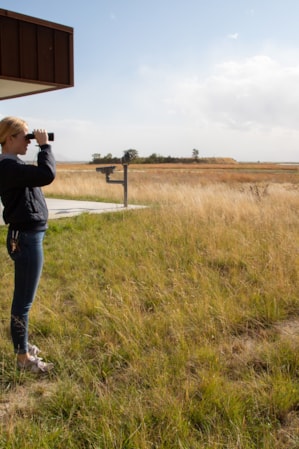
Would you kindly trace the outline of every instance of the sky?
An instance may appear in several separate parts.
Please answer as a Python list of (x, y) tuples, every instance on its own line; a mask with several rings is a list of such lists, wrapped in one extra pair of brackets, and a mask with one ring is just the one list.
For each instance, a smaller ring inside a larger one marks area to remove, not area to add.
[[(145, 157), (154, 153), (165, 156), (192, 157), (193, 149), (197, 149), (200, 157), (229, 157), (239, 161), (282, 162), (299, 162), (299, 0), (90, 0), (85, 2), (70, 0), (1, 0), (1, 8), (69, 26), (74, 28), (74, 65), (75, 87), (0, 101), (0, 117), (14, 115), (26, 119), (30, 129), (44, 128), (55, 133), (53, 149), (58, 161), (91, 161), (94, 153), (121, 157), (127, 149), (136, 149), (139, 155)], [(27, 154), (34, 159), (36, 148), (33, 141)]]

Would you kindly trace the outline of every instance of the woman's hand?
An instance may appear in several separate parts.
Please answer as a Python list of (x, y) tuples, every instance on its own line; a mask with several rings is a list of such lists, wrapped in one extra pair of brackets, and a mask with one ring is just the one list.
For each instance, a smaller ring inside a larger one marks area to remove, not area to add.
[(48, 144), (48, 134), (46, 130), (42, 129), (36, 129), (38, 130), (34, 130), (34, 136), (39, 146), (41, 146), (47, 144)]

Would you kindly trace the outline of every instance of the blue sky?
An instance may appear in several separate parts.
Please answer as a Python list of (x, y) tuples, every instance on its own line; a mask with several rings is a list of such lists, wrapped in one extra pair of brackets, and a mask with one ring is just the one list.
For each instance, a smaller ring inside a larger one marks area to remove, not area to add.
[[(120, 155), (126, 150), (134, 147), (142, 157), (155, 153), (167, 156), (191, 157), (193, 148), (198, 149), (200, 157), (218, 156), (234, 158), (239, 161), (299, 161), (299, 0), (92, 0), (84, 2), (65, 0), (47, 2), (34, 0), (1, 0), (1, 8), (74, 27), (75, 87), (21, 98), (1, 101), (0, 116), (17, 115), (27, 120), (30, 128), (44, 127), (55, 132), (56, 139), (53, 147), (58, 160), (90, 161), (94, 153)], [(28, 157), (34, 157), (35, 148), (33, 143)]]

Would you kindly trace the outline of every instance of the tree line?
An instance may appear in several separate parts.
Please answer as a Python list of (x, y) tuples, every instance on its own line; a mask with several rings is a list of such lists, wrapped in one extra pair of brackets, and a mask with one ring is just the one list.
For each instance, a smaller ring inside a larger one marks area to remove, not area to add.
[[(196, 148), (192, 150), (192, 157), (183, 157), (164, 156), (154, 153), (146, 157), (140, 157), (136, 149), (129, 149), (124, 152), (124, 156), (127, 156), (129, 161), (135, 164), (149, 164), (172, 163), (182, 163), (205, 162), (204, 159), (199, 158), (199, 152)], [(104, 156), (99, 153), (94, 153), (92, 156), (92, 161), (89, 163), (96, 164), (114, 164), (122, 162), (123, 158), (115, 157), (110, 153)]]

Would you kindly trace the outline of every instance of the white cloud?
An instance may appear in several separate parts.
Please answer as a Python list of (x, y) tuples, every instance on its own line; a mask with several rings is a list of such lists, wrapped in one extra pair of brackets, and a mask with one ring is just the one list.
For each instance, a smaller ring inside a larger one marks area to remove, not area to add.
[[(140, 73), (142, 80), (140, 90), (136, 90), (134, 100), (138, 105), (138, 109), (144, 124), (150, 125), (152, 134), (145, 132), (149, 127), (144, 126), (143, 133), (148, 146), (153, 145), (155, 140), (161, 144), (161, 149), (169, 147), (166, 154), (185, 154), (189, 147), (205, 148), (206, 154), (233, 157), (240, 160), (298, 160), (299, 156), (297, 149), (299, 136), (298, 128), (299, 116), (299, 64), (292, 64), (264, 55), (257, 55), (250, 58), (239, 60), (231, 60), (214, 66), (207, 75), (203, 76), (200, 71), (186, 74), (144, 66)], [(155, 146), (153, 151), (159, 151)], [(137, 129), (135, 135), (139, 135)]]
[(234, 34), (230, 34), (229, 33), (228, 38), (233, 40), (237, 40), (239, 36), (239, 33), (232, 33)]
[(278, 127), (289, 129), (297, 129), (299, 120), (299, 65), (285, 66), (266, 56), (260, 55), (241, 61), (231, 61), (218, 65), (210, 75), (203, 79), (195, 77), (183, 79), (173, 87), (173, 96), (168, 100), (172, 105), (172, 109), (198, 123), (217, 123), (229, 128), (248, 129), (257, 127), (270, 129)]

